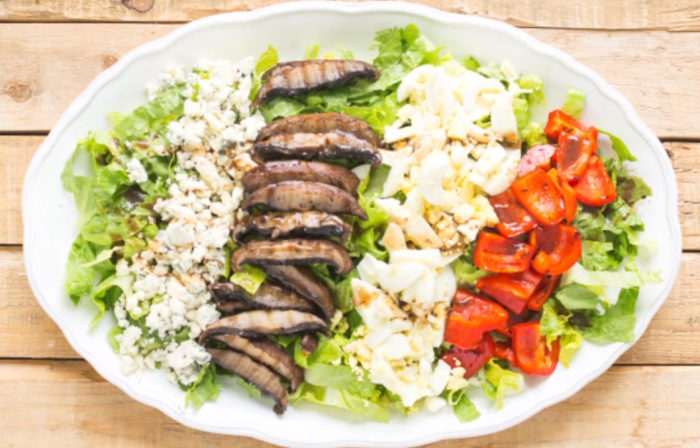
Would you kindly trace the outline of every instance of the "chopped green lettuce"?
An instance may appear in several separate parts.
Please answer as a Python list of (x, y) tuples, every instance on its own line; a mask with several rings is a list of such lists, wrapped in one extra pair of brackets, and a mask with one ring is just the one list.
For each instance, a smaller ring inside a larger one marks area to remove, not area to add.
[(639, 287), (633, 287), (620, 290), (617, 303), (611, 307), (602, 315), (593, 315), (590, 319), (590, 326), (584, 329), (583, 333), (586, 339), (598, 343), (625, 342), (634, 342), (635, 338), (634, 329), (636, 322), (635, 311), (635, 307), (639, 294)]
[[(567, 367), (575, 354), (578, 350), (584, 339), (582, 334), (569, 323), (572, 313), (562, 309), (558, 305), (556, 300), (551, 299), (544, 304), (542, 311), (542, 317), (540, 323), (540, 333), (546, 336), (548, 345), (551, 347), (551, 343), (558, 338), (560, 341), (560, 361)], [(564, 313), (559, 314), (558, 309)]]
[(615, 151), (622, 162), (627, 161), (637, 161), (638, 159), (634, 156), (626, 145), (621, 139), (614, 135), (608, 132), (598, 129), (599, 133), (605, 134), (611, 139), (614, 151)]
[(220, 392), (220, 384), (216, 378), (216, 367), (212, 364), (210, 364), (201, 368), (197, 379), (187, 390), (185, 401), (187, 407), (191, 403), (195, 409), (199, 409), (205, 402), (217, 399)]
[(251, 294), (255, 294), (266, 278), (266, 273), (261, 269), (252, 265), (246, 265), (248, 264), (242, 266), (241, 270), (233, 274), (230, 279), (231, 282), (240, 286)]
[(262, 398), (262, 392), (255, 386), (241, 378), (238, 378), (237, 383), (248, 393), (249, 397), (253, 398), (258, 399)]
[(585, 94), (581, 91), (575, 88), (570, 88), (567, 90), (567, 94), (561, 110), (567, 114), (577, 120), (582, 114), (585, 101)]
[(166, 90), (156, 98), (145, 105), (137, 108), (129, 115), (125, 116), (121, 121), (114, 126), (113, 131), (114, 135), (122, 141), (141, 139), (147, 135), (154, 132), (159, 133), (164, 130), (168, 123), (179, 118), (183, 114), (184, 100), (182, 93), (184, 89), (184, 85), (177, 85)]
[(102, 280), (92, 291), (92, 300), (97, 306), (99, 311), (91, 323), (91, 327), (94, 327), (103, 317), (107, 309), (112, 309), (117, 300), (123, 295), (128, 296), (132, 294), (132, 288), (134, 280), (133, 276), (129, 275), (120, 277), (115, 274), (113, 274)]
[(343, 357), (343, 351), (337, 339), (324, 336), (320, 336), (318, 347), (315, 352), (307, 356), (302, 352), (300, 340), (297, 338), (294, 349), (294, 354), (295, 362), (302, 368), (307, 369), (318, 363), (323, 364), (330, 364), (337, 361)]
[(277, 51), (273, 46), (269, 45), (266, 51), (260, 55), (256, 63), (255, 71), (249, 99), (253, 100), (256, 96), (262, 85), (262, 75), (268, 70), (275, 66), (279, 61), (279, 56)]
[(369, 380), (367, 372), (365, 372), (361, 381), (349, 366), (341, 365), (336, 366), (329, 364), (317, 363), (305, 370), (304, 376), (305, 381), (315, 386), (330, 387), (347, 391), (351, 393), (368, 399), (374, 397), (377, 391), (377, 386)]
[(455, 391), (451, 391), (446, 394), (446, 398), (448, 405), (452, 406), (455, 415), (459, 421), (463, 423), (475, 420), (481, 415), (480, 413), (467, 394), (468, 387)]
[(69, 295), (73, 303), (77, 305), (81, 298), (90, 294), (95, 278), (95, 270), (89, 265), (96, 257), (93, 245), (86, 241), (79, 235), (72, 245), (69, 255), (68, 262), (66, 268), (66, 278), (64, 284), (64, 292)]
[(524, 380), (522, 375), (503, 368), (496, 363), (491, 359), (486, 365), (484, 369), (486, 381), (482, 382), (482, 387), (487, 397), (495, 402), (495, 409), (502, 409), (504, 398), (508, 392), (512, 392), (516, 393), (521, 391), (524, 386)]
[(462, 65), (469, 70), (475, 72), (481, 67), (481, 63), (475, 58), (471, 56), (462, 61)]
[(304, 382), (295, 393), (289, 396), (289, 400), (293, 404), (303, 401), (344, 409), (364, 417), (380, 422), (386, 423), (390, 420), (391, 414), (385, 407), (375, 402), (352, 393), (346, 390), (329, 387), (315, 386), (306, 382)]
[(637, 287), (656, 284), (663, 281), (659, 270), (655, 270), (639, 271), (637, 268), (633, 269), (621, 271), (592, 271), (588, 270), (581, 265), (577, 263), (573, 268), (565, 273), (562, 278), (562, 285), (577, 283), (581, 285), (592, 287), (606, 287), (604, 286), (627, 288)]
[(319, 54), (320, 48), (320, 46), (315, 43), (311, 43), (313, 44), (309, 44), (304, 52), (303, 57), (304, 60), (310, 60), (317, 59)]
[(577, 283), (573, 283), (560, 288), (555, 295), (556, 299), (566, 308), (570, 310), (596, 310), (601, 304), (601, 300), (598, 295), (586, 287)]
[(451, 264), (458, 284), (459, 285), (468, 284), (474, 286), (478, 280), (490, 275), (487, 271), (482, 270), (476, 267), (467, 260), (465, 256), (461, 256)]

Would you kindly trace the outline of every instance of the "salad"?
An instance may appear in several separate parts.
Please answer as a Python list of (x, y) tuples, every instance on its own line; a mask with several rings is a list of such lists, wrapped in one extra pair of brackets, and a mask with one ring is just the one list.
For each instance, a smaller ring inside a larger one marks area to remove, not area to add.
[(66, 267), (65, 292), (76, 305), (86, 301), (98, 309), (93, 325), (108, 315), (115, 319), (108, 339), (126, 375), (159, 368), (196, 409), (219, 396), (223, 377), (231, 377), (255, 399), (273, 400), (275, 413), (303, 401), (340, 408), (385, 423), (394, 415), (451, 408), (460, 421), (471, 421), (481, 415), (471, 399), (483, 393), (499, 408), (524, 388), (524, 375), (547, 376), (569, 364), (584, 340), (599, 344), (634, 341), (635, 305), (641, 287), (662, 281), (660, 272), (639, 270), (636, 258), (653, 254), (654, 242), (641, 239), (644, 223), (633, 206), (653, 192), (643, 180), (627, 171), (635, 157), (620, 139), (590, 123), (578, 122), (586, 101), (583, 92), (571, 87), (562, 106), (549, 112), (542, 81), (536, 74), (521, 74), (508, 62), (487, 66), (473, 58), (460, 59), (430, 42), (414, 25), (377, 32), (373, 46), (377, 56), (370, 62), (357, 61), (345, 47), (321, 54), (319, 45), (310, 44), (299, 61), (280, 62), (275, 48), (237, 62), (201, 60), (188, 71), (174, 66), (147, 88), (148, 102), (129, 113), (111, 113), (111, 130), (92, 132), (79, 143), (62, 174), (63, 187), (75, 196), (79, 228)]

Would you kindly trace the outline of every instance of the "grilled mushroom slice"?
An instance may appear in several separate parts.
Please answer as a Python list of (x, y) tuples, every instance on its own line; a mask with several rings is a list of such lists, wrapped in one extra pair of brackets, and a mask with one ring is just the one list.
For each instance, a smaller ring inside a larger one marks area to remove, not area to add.
[(325, 284), (320, 281), (308, 268), (297, 266), (265, 265), (261, 268), (266, 271), (267, 275), (285, 287), (294, 291), (317, 304), (323, 313), (324, 317), (328, 320), (333, 316), (335, 309), (332, 293)]
[(303, 133), (274, 135), (264, 140), (255, 143), (252, 152), (252, 157), (257, 160), (264, 161), (279, 159), (298, 159), (307, 160), (330, 159), (348, 159), (371, 164), (375, 167), (381, 164), (382, 159), (381, 154), (375, 146), (367, 141), (358, 138), (353, 135), (340, 132), (334, 131), (325, 133)]
[(277, 65), (270, 70), (269, 74), (265, 76), (266, 82), (256, 96), (253, 106), (258, 107), (267, 99), (274, 97), (288, 97), (304, 93), (317, 88), (329, 88), (345, 84), (356, 78), (361, 78), (373, 80), (380, 76), (379, 70), (367, 63), (362, 61), (330, 60), (319, 59), (321, 60), (293, 61)]
[(313, 113), (293, 116), (275, 121), (269, 124), (260, 130), (256, 139), (256, 143), (260, 142), (274, 135), (300, 133), (325, 133), (333, 131), (337, 131), (355, 136), (359, 139), (364, 140), (376, 147), (380, 146), (380, 139), (366, 121), (360, 119), (347, 114), (337, 113)]
[(263, 283), (258, 289), (255, 294), (251, 294), (242, 287), (238, 285), (230, 283), (221, 283), (214, 286), (219, 290), (225, 289), (227, 303), (239, 303), (247, 307), (248, 310), (252, 309), (285, 310), (294, 310), (313, 313), (317, 311), (315, 304), (302, 296), (290, 290), (268, 283)]
[(232, 256), (232, 268), (238, 272), (243, 264), (268, 265), (307, 265), (317, 263), (330, 264), (339, 274), (347, 274), (353, 269), (354, 265), (345, 248), (340, 244), (326, 240), (313, 240), (297, 238), (288, 240), (266, 241), (252, 241), (236, 249)]
[(318, 338), (315, 334), (311, 333), (307, 333), (302, 336), (300, 343), (302, 351), (304, 355), (308, 356), (312, 354), (317, 350), (319, 342)]
[(341, 188), (356, 197), (359, 180), (356, 175), (344, 167), (320, 162), (312, 162), (291, 160), (269, 162), (250, 171), (243, 176), (242, 183), (245, 191), (249, 193), (269, 185), (287, 181), (310, 181), (323, 183)]
[(250, 340), (234, 334), (218, 335), (213, 338), (225, 344), (232, 349), (248, 356), (255, 361), (267, 367), (287, 379), (290, 383), (289, 392), (293, 394), (304, 379), (303, 370), (296, 365), (292, 356), (269, 339), (262, 339)]
[(243, 201), (241, 207), (246, 210), (259, 205), (267, 206), (279, 211), (309, 211), (313, 210), (331, 213), (351, 214), (363, 220), (367, 220), (367, 215), (355, 198), (346, 192), (336, 187), (316, 182), (290, 181), (274, 185), (270, 185), (255, 191)]
[(312, 314), (291, 310), (254, 310), (225, 317), (209, 325), (200, 336), (200, 343), (204, 344), (212, 337), (224, 334), (235, 334), (245, 337), (253, 338), (268, 335), (286, 335), (308, 331), (317, 331), (328, 335), (328, 327), (320, 318)]
[(287, 403), (287, 393), (279, 378), (271, 371), (266, 367), (256, 362), (247, 355), (230, 350), (207, 348), (212, 357), (212, 362), (221, 367), (237, 375), (246, 381), (252, 384), (264, 394), (270, 397), (275, 401), (274, 412), (280, 415), (286, 411)]
[(224, 313), (235, 313), (250, 310), (254, 308), (249, 304), (240, 300), (237, 295), (234, 294), (233, 287), (237, 286), (230, 283), (218, 283), (211, 286), (209, 290), (217, 306), (218, 310)]
[(340, 237), (342, 242), (346, 242), (350, 236), (352, 230), (351, 226), (337, 216), (329, 213), (313, 211), (288, 213), (280, 212), (269, 212), (249, 215), (237, 223), (233, 232), (233, 239), (241, 244), (247, 236), (254, 235), (266, 236), (275, 239), (290, 237), (306, 237), (313, 238), (335, 236)]

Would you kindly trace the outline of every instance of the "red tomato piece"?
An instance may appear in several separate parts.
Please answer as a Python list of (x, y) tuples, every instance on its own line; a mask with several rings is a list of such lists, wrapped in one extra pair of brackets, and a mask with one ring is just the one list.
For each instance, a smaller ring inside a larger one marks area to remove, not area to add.
[(552, 342), (551, 349), (547, 347), (546, 337), (540, 334), (540, 322), (529, 322), (520, 324), (514, 326), (513, 331), (514, 336), (512, 342), (516, 364), (524, 372), (533, 375), (543, 375), (547, 376), (552, 374), (556, 368), (558, 362), (560, 349), (560, 344), (558, 339)]
[(519, 204), (511, 188), (497, 195), (490, 198), (489, 200), (499, 220), (497, 227), (498, 231), (503, 235), (507, 237), (512, 237), (520, 235), (533, 229), (537, 224), (534, 218)]
[(542, 168), (546, 171), (551, 168), (552, 157), (553, 157), (557, 149), (553, 146), (548, 144), (539, 144), (541, 145), (536, 145), (530, 148), (522, 158), (519, 165), (518, 174), (522, 176), (538, 168)]
[(565, 219), (569, 224), (574, 220), (578, 210), (578, 202), (574, 188), (567, 182), (561, 182), (557, 170), (553, 169), (547, 173), (555, 182), (560, 189), (564, 201)]
[(581, 256), (582, 250), (582, 242), (581, 235), (575, 227), (564, 224), (559, 224), (554, 226), (539, 227), (530, 233), (530, 243), (539, 249), (533, 261), (532, 265), (534, 269), (543, 274), (552, 275), (558, 275), (562, 274), (574, 266)]
[(542, 274), (531, 269), (522, 273), (508, 274), (496, 274), (498, 275), (483, 278), (476, 282), (477, 288), (503, 305), (518, 314), (522, 313), (525, 309), (529, 298), (535, 291), (542, 278)]
[(449, 351), (442, 355), (441, 359), (453, 368), (460, 367), (465, 369), (464, 378), (469, 378), (476, 374), (494, 355), (496, 350), (492, 336), (487, 331), (483, 336), (475, 345), (467, 349), (463, 349), (456, 346), (451, 347)]
[(535, 291), (528, 300), (527, 306), (530, 310), (539, 311), (558, 286), (561, 278), (561, 276), (557, 276), (545, 275)]
[(585, 133), (587, 128), (582, 124), (572, 118), (561, 110), (555, 110), (549, 113), (547, 124), (544, 129), (544, 132), (548, 139), (557, 142), (562, 131), (572, 134), (581, 134)]
[(542, 225), (553, 225), (562, 221), (565, 216), (565, 210), (563, 197), (561, 192), (554, 181), (541, 169), (537, 169), (521, 177), (517, 178), (513, 183), (511, 187), (517, 199), (530, 214)]
[(590, 159), (587, 168), (579, 182), (574, 187), (578, 201), (586, 205), (597, 207), (613, 202), (617, 197), (617, 191), (601, 159), (597, 155), (593, 155)]
[[(476, 295), (462, 291), (460, 300), (454, 302), (447, 323), (444, 340), (462, 349), (469, 349), (482, 339), (484, 333), (495, 329), (503, 325), (508, 320), (508, 313), (503, 307), (496, 303)], [(469, 294), (469, 299), (464, 295)]]
[(500, 359), (504, 359), (508, 361), (511, 366), (517, 366), (515, 357), (515, 353), (512, 347), (511, 341), (496, 341), (495, 346), (494, 356)]
[(595, 128), (590, 128), (585, 134), (571, 134), (567, 132), (561, 132), (558, 142), (557, 154), (556, 156), (558, 172), (563, 180), (572, 184), (578, 183), (586, 170), (591, 156), (597, 151), (597, 137), (598, 133)]
[(535, 252), (535, 248), (529, 244), (517, 240), (509, 239), (495, 233), (487, 232), (481, 232), (477, 241), (474, 253), (474, 259), (475, 265), (479, 268), (490, 272), (501, 273), (509, 273), (522, 272), (528, 269), (531, 260)]

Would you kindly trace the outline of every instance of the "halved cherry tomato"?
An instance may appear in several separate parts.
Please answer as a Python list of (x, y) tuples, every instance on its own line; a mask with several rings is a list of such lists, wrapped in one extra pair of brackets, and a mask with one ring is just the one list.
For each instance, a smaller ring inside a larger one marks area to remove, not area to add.
[(530, 233), (530, 243), (539, 249), (533, 261), (532, 265), (534, 269), (543, 274), (552, 275), (558, 275), (562, 274), (571, 268), (580, 259), (582, 251), (582, 246), (581, 235), (575, 227), (564, 224), (559, 224), (554, 226), (538, 227)]
[(617, 191), (601, 159), (597, 155), (593, 155), (590, 159), (588, 166), (578, 184), (574, 186), (578, 201), (587, 205), (597, 207), (613, 202), (617, 197)]
[(547, 346), (546, 337), (540, 334), (540, 322), (528, 322), (514, 326), (512, 343), (515, 354), (515, 360), (518, 367), (524, 372), (533, 375), (551, 375), (556, 368), (558, 362), (560, 349), (560, 344), (558, 339), (552, 342), (550, 350)]
[(556, 152), (556, 148), (554, 146), (546, 144), (532, 146), (523, 156), (519, 165), (518, 174), (522, 176), (538, 168), (542, 168), (546, 171), (551, 168), (552, 158)]
[(548, 139), (557, 142), (562, 131), (572, 134), (582, 134), (586, 132), (587, 128), (582, 124), (572, 118), (561, 110), (555, 110), (549, 113), (547, 125), (544, 127), (544, 132)]
[(507, 274), (500, 274), (483, 278), (477, 281), (476, 285), (481, 291), (516, 313), (522, 313), (526, 307), (528, 300), (536, 289), (542, 278), (542, 274), (530, 269), (521, 273)]
[(498, 231), (503, 235), (509, 237), (517, 236), (532, 230), (537, 224), (534, 218), (519, 203), (512, 190), (509, 188), (503, 192), (490, 198), (489, 200), (498, 218), (499, 222), (497, 226)]
[(460, 367), (465, 369), (464, 378), (469, 378), (474, 375), (494, 356), (495, 350), (495, 345), (492, 337), (487, 331), (483, 336), (475, 345), (467, 349), (463, 349), (456, 346), (451, 347), (449, 351), (442, 355), (441, 359), (453, 368)]
[(564, 203), (562, 193), (553, 180), (548, 176), (544, 170), (539, 168), (521, 177), (517, 178), (512, 184), (513, 191), (518, 200), (529, 213), (542, 225), (553, 225), (559, 223), (564, 219), (565, 213)]
[(481, 339), (484, 333), (495, 329), (503, 325), (508, 320), (508, 313), (501, 305), (472, 293), (460, 291), (456, 296), (447, 323), (444, 340), (462, 349), (469, 349)]
[(500, 334), (509, 338), (512, 338), (512, 327), (517, 324), (524, 322), (529, 314), (529, 310), (525, 309), (522, 313), (516, 313), (511, 310), (507, 310), (509, 315), (508, 319), (506, 323), (500, 327), (494, 330)]
[(539, 311), (552, 294), (559, 284), (561, 276), (557, 276), (545, 275), (535, 291), (530, 297), (528, 301), (527, 306), (530, 310)]
[(557, 170), (553, 169), (546, 173), (555, 181), (561, 192), (564, 201), (565, 219), (569, 224), (574, 220), (578, 210), (578, 202), (575, 191), (568, 182), (561, 182)]
[(514, 352), (511, 341), (495, 341), (495, 348), (494, 357), (501, 359), (505, 359), (513, 366), (517, 366)]
[(561, 178), (565, 181), (572, 184), (578, 183), (586, 170), (590, 157), (597, 152), (597, 137), (598, 133), (597, 129), (593, 127), (583, 134), (571, 134), (567, 132), (561, 132), (559, 138), (556, 158), (557, 162), (557, 168)]
[(509, 239), (497, 234), (489, 232), (481, 232), (476, 245), (474, 253), (474, 259), (475, 265), (479, 268), (490, 272), (503, 273), (509, 273), (522, 272), (528, 269), (531, 260), (535, 252), (535, 248), (529, 244), (517, 240)]

